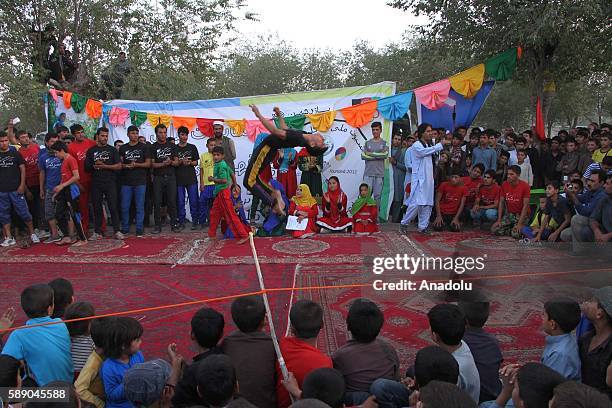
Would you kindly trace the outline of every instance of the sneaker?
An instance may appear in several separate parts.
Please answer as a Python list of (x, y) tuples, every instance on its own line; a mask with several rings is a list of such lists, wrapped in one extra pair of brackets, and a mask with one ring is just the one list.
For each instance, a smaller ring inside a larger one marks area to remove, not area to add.
[(154, 234), (160, 234), (161, 232), (161, 226), (157, 225), (153, 227), (151, 233)]
[(181, 232), (182, 229), (180, 224), (174, 224), (171, 228), (172, 232), (178, 233)]
[(143, 230), (140, 230), (136, 231), (136, 236), (137, 238), (141, 238), (144, 237), (144, 232)]
[(90, 241), (94, 241), (98, 240), (103, 239), (103, 236), (100, 235), (94, 232), (89, 239)]
[(11, 246), (16, 245), (16, 242), (14, 238), (12, 237), (8, 238), (5, 238), (3, 242), (0, 245), (3, 247), (7, 247)]
[(121, 240), (125, 239), (125, 236), (119, 231), (115, 233), (114, 238), (117, 240)]
[(47, 240), (44, 241), (45, 244), (54, 243), (58, 242), (62, 240), (62, 237), (58, 235), (54, 236), (50, 236)]
[(423, 230), (418, 230), (418, 232), (424, 235), (431, 235), (431, 230), (428, 228), (427, 228)]
[(40, 239), (44, 239), (50, 237), (50, 235), (49, 231), (44, 231), (44, 230), (37, 233), (38, 238)]
[(197, 223), (192, 223), (191, 230), (191, 231), (195, 231), (199, 229), (199, 225)]
[(40, 243), (40, 240), (37, 234), (33, 233), (30, 238), (31, 238), (32, 243), (36, 244), (39, 243)]

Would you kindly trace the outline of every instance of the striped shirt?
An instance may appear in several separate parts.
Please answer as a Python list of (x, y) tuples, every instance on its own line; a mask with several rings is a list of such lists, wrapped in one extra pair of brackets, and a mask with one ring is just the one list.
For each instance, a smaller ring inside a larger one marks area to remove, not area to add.
[(87, 361), (90, 355), (95, 349), (95, 345), (90, 335), (81, 335), (77, 336), (71, 337), (71, 349), (72, 359), (74, 367), (74, 372), (80, 372)]
[[(589, 179), (591, 175), (594, 171), (601, 170), (602, 170), (601, 164), (596, 162), (591, 164), (586, 168), (582, 178)], [(608, 175), (612, 175), (612, 169), (608, 169), (607, 174)]]

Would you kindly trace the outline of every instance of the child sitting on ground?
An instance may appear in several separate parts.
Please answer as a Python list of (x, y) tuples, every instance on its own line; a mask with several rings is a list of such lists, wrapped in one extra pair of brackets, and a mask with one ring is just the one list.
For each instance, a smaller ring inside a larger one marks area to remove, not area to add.
[(567, 199), (559, 195), (559, 184), (555, 181), (551, 181), (546, 187), (546, 194), (547, 198), (546, 205), (543, 211), (545, 215), (544, 219), (542, 223), (546, 225), (550, 219), (554, 219), (559, 226), (553, 230), (546, 228), (540, 228), (535, 238), (535, 242), (544, 239), (550, 242), (554, 242), (558, 240), (562, 231), (566, 228), (570, 226), (571, 218), (570, 204)]
[(383, 378), (398, 381), (400, 364), (396, 350), (388, 343), (378, 337), (384, 322), (384, 315), (375, 303), (367, 299), (356, 299), (350, 306), (346, 320), (347, 328), (352, 337), (348, 342), (335, 351), (332, 357), (334, 367), (340, 371), (344, 377), (346, 388), (344, 402), (349, 406), (361, 404), (368, 398), (370, 387), (375, 380)]
[(75, 301), (74, 290), (71, 282), (66, 279), (62, 278), (57, 278), (48, 283), (51, 288), (52, 288), (54, 297), (54, 308), (52, 316), (54, 318), (62, 318), (64, 314), (65, 310), (69, 305)]
[(53, 322), (60, 322), (55, 324), (15, 330), (10, 335), (1, 353), (11, 356), (18, 360), (22, 360), (26, 363), (28, 378), (23, 382), (24, 387), (44, 386), (53, 381), (73, 381), (74, 371), (70, 351), (70, 336), (66, 325), (58, 318), (50, 318), (54, 308), (53, 297), (53, 290), (48, 284), (38, 284), (27, 287), (21, 294), (21, 307), (29, 319), (25, 322), (26, 326), (36, 325)]
[[(535, 213), (530, 226), (526, 226), (522, 228), (521, 233), (527, 238), (522, 242), (529, 242), (529, 240), (534, 239), (536, 235), (542, 228), (542, 224), (545, 216), (543, 212), (546, 207), (546, 203), (547, 201), (546, 197), (539, 197), (539, 207)], [(551, 218), (548, 223), (548, 229), (552, 230), (556, 229), (558, 225), (555, 220)]]
[[(75, 380), (78, 378), (79, 374), (92, 352), (94, 353), (95, 345), (90, 334), (90, 330), (91, 320), (81, 320), (83, 321), (71, 322), (66, 324), (71, 337), (71, 352), (74, 369)], [(90, 317), (95, 315), (94, 307), (88, 302), (75, 302), (68, 306), (64, 315), (64, 319), (67, 320)]]
[(543, 317), (543, 328), (546, 334), (546, 345), (544, 349), (541, 362), (545, 365), (553, 369), (565, 377), (569, 380), (581, 381), (581, 365), (577, 342), (575, 336), (572, 335), (572, 331), (576, 328), (580, 320), (581, 313), (579, 304), (574, 300), (567, 298), (556, 298), (545, 303)]
[(240, 385), (240, 394), (255, 406), (262, 407), (276, 407), (276, 371), (275, 367), (276, 355), (271, 337), (264, 331), (265, 321), (265, 306), (261, 296), (249, 296), (235, 299), (231, 306), (232, 318), (238, 330), (232, 332), (223, 339), (221, 346), (222, 352), (230, 357), (236, 369), (237, 378)]
[(196, 405), (203, 405), (197, 390), (198, 385), (197, 378), (198, 368), (207, 357), (213, 355), (222, 353), (222, 351), (217, 345), (223, 334), (224, 324), (224, 318), (222, 314), (211, 308), (207, 307), (203, 307), (196, 312), (191, 320), (191, 337), (192, 343), (198, 352), (193, 358), (193, 363), (185, 368), (182, 377), (176, 386), (175, 393), (172, 399), (172, 405), (175, 407), (188, 407)]
[[(329, 357), (316, 348), (316, 342), (323, 323), (323, 312), (320, 305), (312, 301), (304, 299), (297, 301), (290, 309), (290, 320), (292, 337), (284, 337), (279, 342), (281, 353), (285, 360), (287, 370), (295, 376), (299, 387), (301, 387), (306, 376), (315, 369), (324, 367), (333, 368), (333, 363)], [(282, 408), (290, 407), (290, 397), (282, 382), (283, 378), (280, 368), (277, 363), (276, 368), (277, 383), (276, 387), (277, 399), (277, 407)]]
[(501, 390), (501, 385), (498, 374), (503, 358), (499, 343), (495, 336), (485, 331), (483, 328), (489, 316), (490, 304), (483, 299), (482, 301), (460, 301), (459, 306), (466, 316), (466, 329), (462, 340), (469, 346), (471, 352), (478, 370), (480, 381), (480, 402), (487, 401), (495, 399)]
[(434, 221), (433, 226), (436, 231), (442, 231), (445, 226), (455, 233), (461, 230), (461, 223), (460, 219), (465, 205), (466, 197), (468, 193), (466, 187), (462, 184), (460, 175), (455, 169), (450, 177), (449, 181), (446, 181), (441, 184), (436, 194), (435, 207), (437, 215)]
[(372, 197), (370, 188), (366, 183), (362, 183), (359, 188), (359, 196), (352, 206), (351, 211), (353, 218), (353, 232), (359, 235), (368, 235), (372, 233), (378, 232), (378, 224), (377, 226), (378, 214), (377, 203)]
[(118, 317), (110, 322), (108, 326), (108, 337), (104, 344), (104, 352), (106, 359), (103, 363), (100, 371), (106, 395), (106, 408), (133, 408), (133, 406), (126, 398), (124, 393), (123, 380), (124, 375), (127, 370), (136, 364), (144, 362), (144, 356), (140, 350), (140, 346), (142, 341), (143, 329), (141, 325), (136, 319), (128, 317)]
[(97, 408), (105, 408), (105, 399), (104, 386), (100, 375), (100, 371), (104, 358), (104, 345), (109, 335), (108, 328), (114, 318), (99, 318), (91, 321), (90, 334), (92, 340), (95, 346), (95, 350), (90, 354), (75, 383), (75, 387), (78, 394), (82, 400), (94, 405)]

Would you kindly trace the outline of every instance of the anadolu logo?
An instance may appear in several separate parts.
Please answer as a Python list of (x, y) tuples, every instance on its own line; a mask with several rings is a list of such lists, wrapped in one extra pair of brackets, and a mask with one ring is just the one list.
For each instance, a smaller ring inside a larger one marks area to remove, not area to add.
[(340, 161), (344, 159), (346, 155), (346, 148), (344, 147), (339, 147), (335, 152), (335, 159), (338, 161)]

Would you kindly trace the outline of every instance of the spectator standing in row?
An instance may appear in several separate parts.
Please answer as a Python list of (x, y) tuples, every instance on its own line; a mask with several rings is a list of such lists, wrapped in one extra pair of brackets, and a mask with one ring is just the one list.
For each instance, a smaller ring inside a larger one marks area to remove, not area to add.
[(126, 235), (129, 231), (130, 208), (133, 201), (136, 212), (136, 236), (141, 238), (144, 234), (145, 198), (147, 186), (148, 169), (151, 161), (149, 148), (143, 143), (139, 142), (139, 132), (138, 127), (131, 125), (127, 130), (129, 142), (120, 147), (119, 152), (122, 164), (122, 171), (121, 178), (122, 182), (121, 193), (121, 209), (122, 233)]
[(103, 238), (103, 231), (102, 229), (104, 217), (103, 210), (103, 201), (105, 198), (109, 208), (114, 230), (115, 238), (120, 239), (125, 238), (121, 232), (120, 220), (118, 207), (117, 186), (117, 173), (122, 167), (120, 155), (115, 147), (108, 145), (109, 129), (102, 127), (96, 131), (96, 145), (88, 150), (86, 154), (85, 165), (85, 170), (91, 173), (91, 193), (94, 210), (94, 223), (95, 221), (94, 233), (91, 237), (92, 240)]
[(87, 237), (89, 227), (89, 205), (91, 193), (92, 181), (92, 177), (91, 173), (87, 172), (85, 168), (85, 162), (87, 151), (97, 143), (85, 136), (84, 128), (78, 124), (71, 125), (70, 131), (74, 138), (74, 142), (69, 144), (67, 152), (76, 159), (78, 165), (79, 177), (77, 184), (80, 190), (80, 194), (78, 199), (81, 216), (81, 223), (84, 231)]
[(0, 221), (2, 225), (4, 235), (4, 239), (1, 246), (6, 247), (17, 244), (11, 232), (11, 209), (14, 209), (16, 213), (25, 223), (28, 229), (32, 242), (36, 243), (40, 242), (34, 231), (32, 220), (32, 216), (28, 209), (24, 193), (26, 189), (26, 168), (24, 158), (16, 151), (10, 149), (8, 135), (4, 134), (0, 136)]
[(178, 195), (177, 194), (178, 219), (178, 223), (182, 230), (186, 218), (185, 201), (188, 196), (192, 225), (191, 230), (197, 230), (199, 220), (198, 183), (195, 168), (198, 165), (199, 157), (198, 151), (196, 146), (188, 142), (189, 131), (188, 128), (183, 126), (178, 128), (179, 143), (177, 147), (178, 165), (176, 169), (176, 180)]

